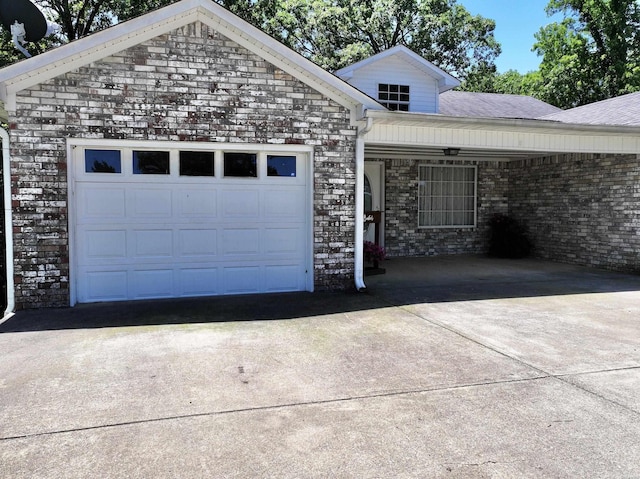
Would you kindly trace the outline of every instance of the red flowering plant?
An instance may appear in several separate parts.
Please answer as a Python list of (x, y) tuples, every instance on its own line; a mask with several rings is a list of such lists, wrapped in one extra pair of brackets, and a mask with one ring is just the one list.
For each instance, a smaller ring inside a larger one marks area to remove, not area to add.
[(372, 242), (368, 241), (364, 241), (364, 258), (366, 262), (375, 264), (380, 261), (384, 260), (386, 257), (386, 253), (384, 248)]

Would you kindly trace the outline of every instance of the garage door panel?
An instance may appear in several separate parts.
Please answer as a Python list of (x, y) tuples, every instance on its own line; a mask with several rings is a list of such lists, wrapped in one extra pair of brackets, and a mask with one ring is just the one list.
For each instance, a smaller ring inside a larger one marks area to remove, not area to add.
[(221, 254), (226, 257), (235, 256), (257, 256), (260, 252), (260, 228), (236, 228), (238, 229), (225, 228), (223, 231), (222, 249)]
[(301, 227), (291, 227), (287, 228), (265, 228), (263, 236), (263, 253), (266, 255), (276, 255), (285, 254), (291, 257), (297, 257), (301, 254), (299, 246), (303, 238), (303, 231)]
[(84, 271), (82, 275), (84, 280), (80, 285), (79, 296), (90, 302), (97, 301), (119, 301), (128, 299), (128, 272), (125, 270), (118, 270), (114, 271)]
[(303, 286), (304, 276), (301, 274), (300, 265), (296, 264), (290, 265), (277, 265), (265, 266), (264, 270), (266, 289), (269, 292), (281, 292), (301, 289)]
[(204, 217), (210, 220), (217, 217), (217, 189), (200, 190), (190, 189), (181, 190), (178, 195), (179, 201), (179, 208), (180, 216), (185, 217)]
[(288, 188), (289, 189), (274, 190), (270, 189), (264, 192), (263, 204), (264, 206), (264, 220), (269, 220), (274, 219), (280, 221), (287, 219), (292, 219), (296, 221), (300, 221), (300, 217), (304, 217), (304, 201), (299, 201), (304, 197), (303, 192), (304, 190)]
[(223, 268), (223, 294), (236, 294), (257, 293), (261, 291), (260, 271), (260, 267), (256, 266), (229, 266)]
[(133, 246), (133, 255), (137, 258), (169, 258), (173, 256), (173, 230), (145, 229), (137, 229), (131, 231)]
[(135, 270), (131, 272), (132, 288), (132, 295), (134, 299), (147, 299), (171, 297), (175, 295), (174, 280), (173, 282), (174, 274), (173, 269), (149, 269), (147, 270)]
[(131, 213), (129, 217), (136, 218), (152, 218), (156, 219), (163, 218), (170, 219), (173, 213), (172, 204), (172, 191), (169, 189), (142, 189), (138, 186), (130, 192)]
[(179, 271), (182, 296), (207, 296), (220, 294), (218, 282), (219, 268), (213, 267), (208, 268), (205, 267), (201, 268), (184, 268)]
[(183, 229), (179, 231), (179, 257), (213, 257), (217, 256), (217, 231), (214, 227), (210, 229)]
[(85, 250), (83, 255), (90, 261), (106, 260), (110, 261), (117, 260), (124, 260), (127, 256), (127, 234), (126, 230), (97, 230), (87, 229), (84, 234), (86, 240), (81, 243), (80, 247)]
[(224, 189), (220, 192), (222, 196), (222, 209), (224, 222), (232, 219), (243, 220), (258, 219), (260, 210), (260, 197), (259, 192), (254, 186), (254, 189), (234, 190)]
[(124, 218), (126, 214), (126, 192), (124, 187), (107, 187), (97, 184), (89, 184), (79, 189), (78, 193), (79, 211), (79, 217), (87, 220), (94, 219), (98, 219), (102, 221), (107, 218), (115, 220)]

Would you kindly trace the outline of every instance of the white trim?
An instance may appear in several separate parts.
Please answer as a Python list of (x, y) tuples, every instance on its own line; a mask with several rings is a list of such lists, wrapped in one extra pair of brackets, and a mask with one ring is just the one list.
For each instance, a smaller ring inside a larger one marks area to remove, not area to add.
[(361, 291), (366, 289), (366, 285), (364, 281), (364, 155), (365, 141), (361, 134), (357, 136), (356, 143), (356, 172), (355, 205), (354, 265), (354, 279), (356, 290)]
[(4, 128), (0, 128), (0, 138), (2, 142), (3, 170), (3, 190), (4, 212), (5, 246), (5, 268), (7, 300), (7, 305), (0, 323), (4, 322), (13, 315), (15, 308), (14, 256), (13, 233), (12, 204), (11, 162), (10, 153), (10, 140), (8, 132)]
[(565, 153), (591, 153), (636, 154), (640, 149), (640, 127), (588, 125), (577, 125), (538, 120), (489, 119), (458, 117), (419, 113), (370, 111), (369, 115), (376, 119), (375, 126), (367, 137), (367, 144), (374, 146), (396, 146), (403, 149), (418, 148), (427, 148), (440, 149), (449, 147), (460, 148), (462, 152), (472, 150), (486, 150), (556, 154)]
[(109, 56), (150, 39), (194, 22), (199, 21), (275, 65), (345, 107), (354, 110), (361, 104), (374, 109), (382, 107), (370, 97), (285, 46), (214, 2), (209, 0), (182, 0), (173, 4), (67, 44), (0, 70), (0, 98), (8, 111), (16, 111), (16, 93), (24, 89)]
[(149, 150), (176, 149), (188, 150), (192, 151), (199, 150), (214, 151), (218, 150), (229, 151), (283, 152), (314, 153), (314, 147), (307, 145), (293, 145), (262, 143), (258, 144), (254, 143), (203, 142), (173, 141), (141, 140), (112, 139), (72, 138), (67, 140), (67, 144), (71, 146), (93, 147), (97, 148), (101, 147), (124, 148), (143, 148)]
[(76, 226), (77, 222), (75, 184), (75, 167), (76, 159), (74, 155), (74, 151), (77, 146), (88, 145), (90, 144), (72, 139), (67, 140), (67, 141), (67, 201), (69, 238), (68, 242), (69, 274), (68, 282), (69, 286), (69, 306), (73, 307), (77, 304), (76, 277), (77, 266), (76, 255), (78, 249), (76, 246)]
[(313, 149), (307, 153), (308, 168), (307, 166), (307, 208), (307, 231), (308, 231), (306, 248), (308, 253), (308, 259), (306, 273), (306, 290), (313, 293), (315, 286), (315, 269), (314, 238), (315, 219), (314, 200), (315, 186), (314, 182), (315, 174), (315, 164), (314, 151)]
[(395, 56), (408, 63), (414, 66), (428, 75), (437, 79), (440, 93), (459, 86), (461, 82), (451, 75), (444, 71), (403, 45), (397, 45), (391, 48), (353, 64), (336, 71), (337, 76), (346, 80), (352, 78), (355, 71), (370, 64), (391, 56)]

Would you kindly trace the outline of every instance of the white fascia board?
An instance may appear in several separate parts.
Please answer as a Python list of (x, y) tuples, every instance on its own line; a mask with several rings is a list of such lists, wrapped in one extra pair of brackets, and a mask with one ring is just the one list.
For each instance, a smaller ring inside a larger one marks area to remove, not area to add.
[(440, 93), (459, 86), (461, 82), (451, 75), (407, 48), (398, 51), (399, 56), (405, 56), (406, 61), (422, 71), (426, 74), (437, 79)]
[(531, 151), (542, 152), (640, 154), (640, 127), (597, 125), (562, 124), (538, 120), (485, 119), (441, 116), (437, 115), (370, 111), (368, 115), (374, 119), (374, 129), (366, 136), (367, 143), (382, 145), (402, 145), (408, 147), (449, 147), (491, 150)]
[(336, 75), (346, 80), (352, 77), (355, 71), (368, 65), (377, 62), (390, 56), (396, 56), (431, 77), (437, 79), (440, 93), (459, 86), (461, 82), (454, 77), (403, 45), (398, 45), (389, 49), (336, 71)]
[[(101, 31), (13, 65), (0, 71), (0, 83), (3, 87), (0, 91), (0, 98), (6, 102), (8, 111), (15, 111), (15, 93), (87, 65), (175, 29), (198, 20), (197, 10), (193, 9), (179, 14), (150, 18), (143, 16)], [(148, 23), (153, 18), (158, 21)]]
[(361, 107), (375, 109), (382, 108), (375, 100), (303, 57), (222, 7), (209, 0), (184, 0), (109, 28), (0, 70), (0, 99), (4, 100), (8, 110), (15, 111), (15, 93), (96, 61), (196, 21), (200, 21), (217, 30), (222, 34), (282, 69), (343, 106), (352, 110)]
[(503, 130), (523, 131), (524, 129), (555, 131), (561, 130), (566, 133), (573, 132), (582, 133), (589, 133), (598, 132), (614, 134), (629, 134), (640, 135), (640, 126), (618, 125), (602, 125), (567, 123), (539, 119), (517, 119), (464, 117), (425, 113), (403, 112), (393, 112), (386, 110), (380, 111), (369, 111), (368, 115), (376, 119), (376, 123), (387, 124), (393, 124), (409, 126), (427, 126), (448, 127), (477, 129), (485, 127), (499, 128)]

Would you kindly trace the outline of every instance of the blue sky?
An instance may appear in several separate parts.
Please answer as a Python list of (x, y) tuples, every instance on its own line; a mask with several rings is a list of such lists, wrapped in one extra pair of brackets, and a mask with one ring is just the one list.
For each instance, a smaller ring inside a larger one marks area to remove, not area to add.
[(498, 71), (503, 73), (510, 69), (514, 69), (522, 73), (537, 69), (541, 58), (531, 51), (534, 41), (534, 34), (543, 26), (554, 21), (560, 21), (559, 17), (550, 18), (546, 16), (545, 10), (548, 0), (458, 0), (458, 4), (462, 5), (472, 14), (478, 14), (496, 21), (495, 37), (501, 43), (502, 52), (496, 61)]

